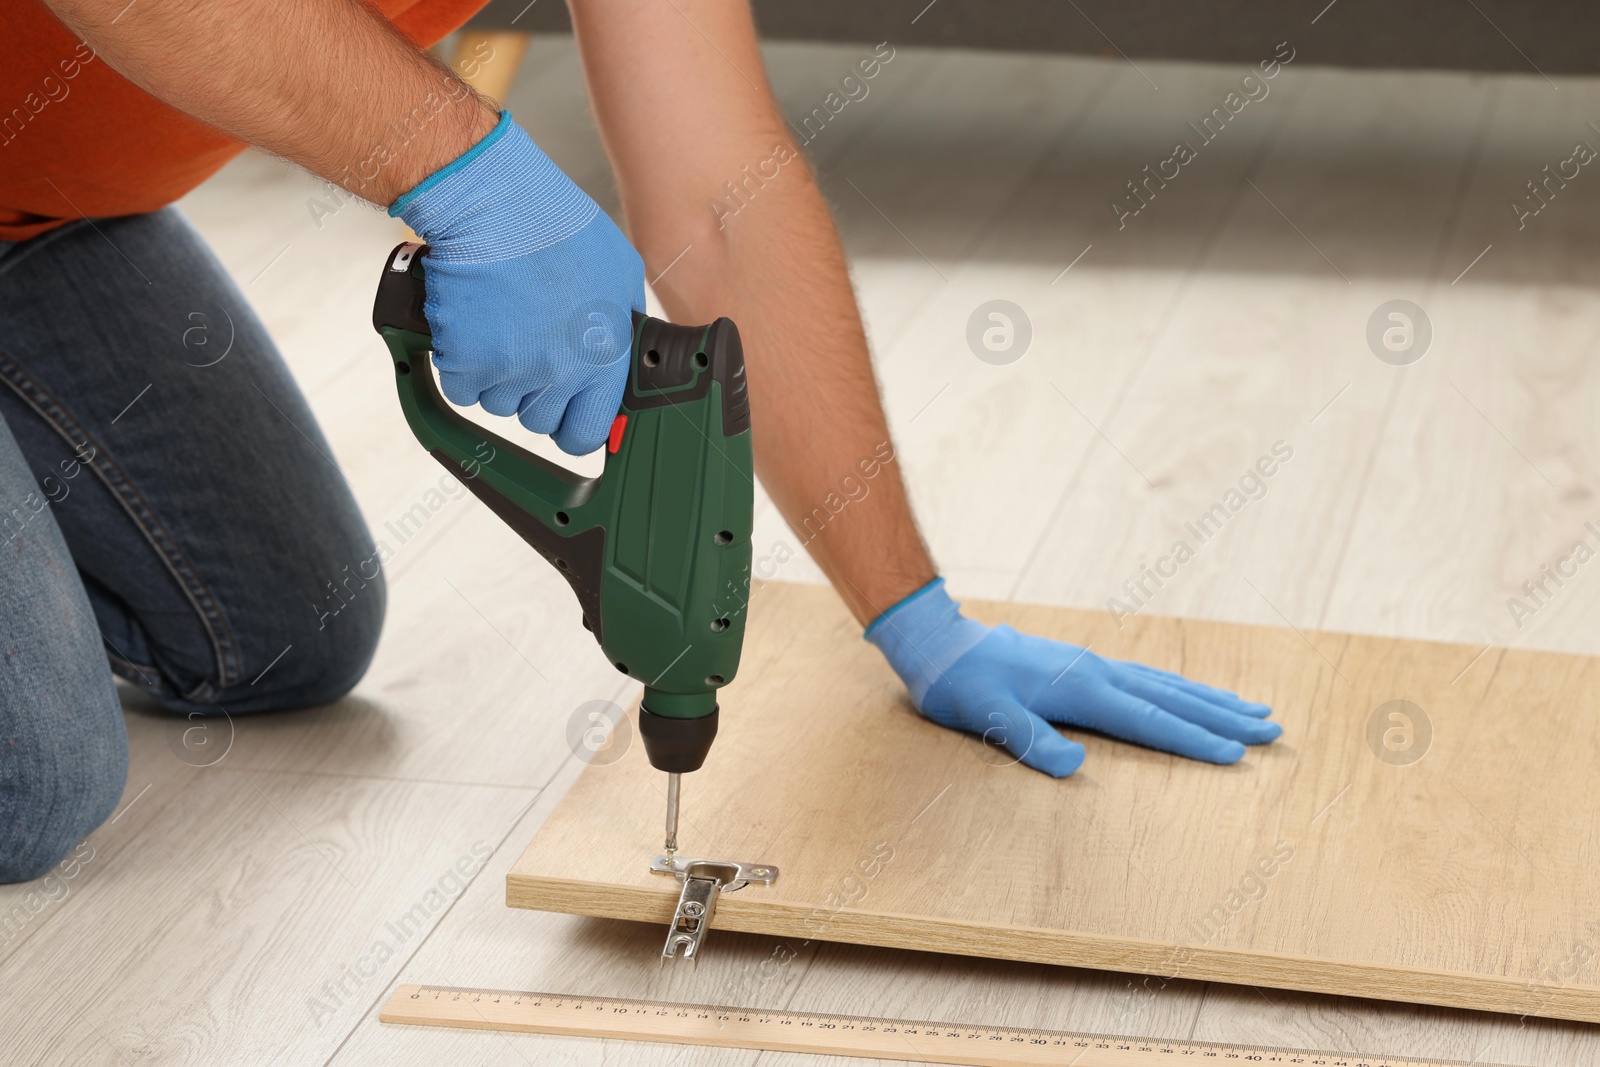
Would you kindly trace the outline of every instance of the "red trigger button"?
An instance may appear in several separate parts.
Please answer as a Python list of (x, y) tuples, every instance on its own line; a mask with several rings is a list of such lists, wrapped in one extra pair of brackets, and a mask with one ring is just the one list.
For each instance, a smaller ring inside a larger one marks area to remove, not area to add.
[(608, 453), (615, 454), (619, 451), (628, 417), (626, 414), (618, 414), (612, 423), (609, 433), (607, 447)]

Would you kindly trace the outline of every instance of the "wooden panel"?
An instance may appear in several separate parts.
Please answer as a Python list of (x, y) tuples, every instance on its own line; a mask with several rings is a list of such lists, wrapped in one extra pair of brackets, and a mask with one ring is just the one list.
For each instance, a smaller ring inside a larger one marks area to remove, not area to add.
[[(1596, 817), (1583, 798), (1600, 731), (1586, 710), (1600, 694), (1600, 663), (1560, 654), (1493, 651), (1469, 671), (1476, 649), (1460, 646), (1159, 618), (1131, 619), (1120, 632), (1105, 614), (1015, 605), (975, 604), (976, 615), (1174, 669), (1275, 704), (1286, 738), (1232, 768), (1213, 768), (1089, 736), (1086, 769), (1064, 783), (1046, 779), (911, 713), (896, 682), (826, 589), (772, 585), (757, 596), (742, 674), (726, 694), (722, 733), (706, 768), (685, 782), (686, 852), (772, 862), (785, 869), (778, 885), (724, 895), (716, 925), (729, 929), (1600, 1021), (1600, 992), (1584, 962), (1596, 892), (1587, 872), (1597, 837)], [(671, 913), (675, 884), (645, 869), (657, 841), (664, 782), (637, 746), (616, 763), (587, 770), (506, 879), (510, 905), (664, 923)], [(1379, 758), (1367, 735), (1375, 710), (1397, 698), (1418, 704), (1432, 727), (1420, 760), (1405, 766)], [(1562, 758), (1526, 740), (1561, 737)]]

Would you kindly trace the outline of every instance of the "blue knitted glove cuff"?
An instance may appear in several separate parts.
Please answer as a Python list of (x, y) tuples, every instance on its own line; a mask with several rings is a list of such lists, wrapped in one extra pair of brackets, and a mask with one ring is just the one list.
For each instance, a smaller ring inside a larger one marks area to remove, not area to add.
[(960, 615), (959, 605), (945, 593), (943, 578), (938, 578), (886, 611), (866, 629), (864, 637), (879, 649), (906, 685), (913, 701), (919, 709), (928, 690), (963, 656), (987, 636), (991, 628)]
[(430, 258), (438, 262), (487, 263), (510, 260), (558, 243), (584, 229), (599, 213), (599, 207), (548, 158), (504, 110), (495, 129), (455, 161), (434, 173), (396, 201), (388, 213), (399, 216), (431, 245)]

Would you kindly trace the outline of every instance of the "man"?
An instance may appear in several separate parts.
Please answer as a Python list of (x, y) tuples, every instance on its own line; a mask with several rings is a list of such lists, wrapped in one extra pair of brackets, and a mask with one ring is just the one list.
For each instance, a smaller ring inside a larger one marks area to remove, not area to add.
[[(0, 881), (36, 877), (110, 814), (123, 789), (127, 746), (112, 673), (180, 713), (235, 713), (329, 703), (356, 684), (373, 652), (385, 603), (381, 576), (371, 571), (335, 619), (315, 617), (328, 583), (374, 555), (371, 538), (299, 392), (240, 294), (170, 204), (248, 143), (270, 150), (404, 219), (434, 247), (425, 265), (440, 382), (451, 401), (513, 416), (573, 454), (599, 447), (623, 394), (629, 309), (643, 309), (646, 264), (669, 316), (682, 323), (731, 316), (745, 339), (758, 475), (792, 526), (889, 439), (841, 249), (826, 207), (767, 89), (751, 17), (744, 0), (572, 0), (573, 15), (595, 112), (614, 167), (633, 244), (524, 134), (422, 51), (470, 15), (478, 0), (46, 0), (5, 0), (0, 85), (0, 153), (0, 363), (0, 500), (9, 519), (0, 611)], [(999, 741), (1029, 766), (1059, 777), (1073, 773), (1084, 753), (1049, 724), (1074, 724), (1189, 757), (1227, 764), (1280, 733), (1265, 707), (1163, 672), (965, 619), (942, 587), (890, 466), (870, 496), (811, 542), (812, 553), (929, 719)], [(795, 157), (735, 219), (708, 211), (728, 180), (780, 151)]]

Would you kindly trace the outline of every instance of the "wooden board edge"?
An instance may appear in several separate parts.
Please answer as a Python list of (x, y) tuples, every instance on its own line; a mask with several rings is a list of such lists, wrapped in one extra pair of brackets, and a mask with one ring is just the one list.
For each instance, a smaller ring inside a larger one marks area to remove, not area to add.
[[(1325, 959), (1168, 944), (1070, 932), (974, 923), (868, 911), (822, 909), (801, 916), (793, 903), (768, 903), (748, 889), (720, 897), (713, 928), (756, 934), (1093, 969), (1172, 979), (1208, 981), (1498, 1013), (1600, 1023), (1600, 987), (1568, 984), (1541, 986), (1514, 978), (1343, 962)], [(676, 899), (675, 884), (662, 890), (525, 875), (514, 870), (507, 875), (508, 907), (666, 925), (671, 919)]]
[[(507, 905), (514, 908), (653, 923), (666, 924), (672, 920), (679, 887), (677, 882), (663, 875), (660, 890), (522, 874), (514, 869), (506, 875)], [(736, 894), (721, 894), (717, 907), (719, 917)]]

